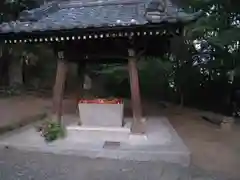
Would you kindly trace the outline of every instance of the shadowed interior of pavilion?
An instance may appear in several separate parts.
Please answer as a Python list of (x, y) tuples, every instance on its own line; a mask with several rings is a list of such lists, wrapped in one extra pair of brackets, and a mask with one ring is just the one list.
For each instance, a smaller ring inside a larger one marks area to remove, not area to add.
[[(181, 36), (183, 27), (185, 24), (195, 20), (201, 13), (187, 13), (169, 0), (131, 0), (121, 1), (117, 0), (103, 1), (82, 1), (78, 0), (72, 1), (54, 1), (46, 3), (35, 9), (23, 11), (20, 15), (19, 20), (12, 22), (5, 22), (0, 25), (0, 37), (6, 44), (27, 43), (46, 43), (51, 44), (58, 58), (57, 66), (56, 79), (53, 92), (53, 110), (52, 108), (53, 120), (61, 121), (63, 113), (62, 108), (65, 85), (69, 62), (75, 62), (79, 67), (79, 79), (82, 79), (86, 65), (93, 63), (122, 63), (128, 66), (130, 85), (132, 110), (133, 120), (131, 128), (132, 133), (145, 133), (145, 122), (142, 117), (142, 112), (137, 65), (138, 59), (142, 56), (161, 56), (170, 51), (171, 38)], [(83, 82), (76, 82), (81, 88)]]

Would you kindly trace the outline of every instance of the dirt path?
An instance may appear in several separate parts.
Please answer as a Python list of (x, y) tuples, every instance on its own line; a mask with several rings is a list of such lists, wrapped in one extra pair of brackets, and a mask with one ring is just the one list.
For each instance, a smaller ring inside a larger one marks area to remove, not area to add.
[[(159, 114), (166, 115), (178, 133), (183, 139), (186, 145), (188, 146), (192, 153), (192, 164), (204, 170), (217, 174), (221, 174), (225, 175), (229, 177), (240, 179), (240, 173), (239, 169), (240, 165), (240, 126), (235, 126), (233, 130), (229, 132), (225, 132), (220, 129), (219, 126), (210, 123), (204, 120), (200, 117), (203, 112), (199, 110), (186, 108), (181, 109), (173, 105), (168, 108), (164, 109), (155, 107), (155, 111)], [(151, 109), (154, 113), (154, 109), (152, 106)]]
[(48, 110), (50, 106), (49, 101), (50, 100), (38, 98), (30, 96), (18, 96), (16, 97), (6, 98), (0, 99), (0, 127), (3, 127), (8, 126), (12, 124), (19, 123), (24, 120), (30, 117), (33, 117), (42, 114)]

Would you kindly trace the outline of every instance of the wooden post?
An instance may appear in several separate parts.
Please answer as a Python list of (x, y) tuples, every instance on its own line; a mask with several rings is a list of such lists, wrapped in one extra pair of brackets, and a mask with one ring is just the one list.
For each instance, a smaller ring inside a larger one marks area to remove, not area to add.
[(143, 121), (142, 114), (141, 100), (140, 96), (139, 83), (138, 73), (137, 66), (137, 60), (135, 56), (135, 53), (133, 49), (129, 49), (128, 51), (129, 57), (128, 62), (129, 74), (130, 78), (131, 96), (132, 105), (133, 115), (133, 121), (131, 129), (131, 132), (137, 134), (141, 134), (145, 133), (145, 122)]
[[(86, 63), (85, 61), (81, 61), (79, 62), (78, 63), (78, 81), (79, 79), (78, 83), (76, 97), (77, 101), (76, 102), (76, 113), (79, 117), (80, 115), (80, 113), (78, 105), (79, 101), (79, 97), (80, 99), (83, 98), (84, 93), (83, 89), (84, 79), (84, 75), (86, 68)], [(82, 124), (81, 119), (79, 119), (78, 124), (80, 127)]]
[(68, 66), (67, 62), (64, 60), (64, 56), (63, 52), (58, 52), (58, 57), (57, 68), (55, 84), (54, 86), (53, 93), (53, 114), (52, 120), (56, 121), (61, 123), (62, 117), (62, 108), (63, 100), (65, 85), (66, 77)]
[(78, 115), (78, 103), (79, 99), (83, 97), (83, 87), (84, 79), (85, 63), (83, 62), (78, 62), (78, 76), (77, 80), (78, 78), (76, 93), (76, 105), (77, 111), (76, 111)]

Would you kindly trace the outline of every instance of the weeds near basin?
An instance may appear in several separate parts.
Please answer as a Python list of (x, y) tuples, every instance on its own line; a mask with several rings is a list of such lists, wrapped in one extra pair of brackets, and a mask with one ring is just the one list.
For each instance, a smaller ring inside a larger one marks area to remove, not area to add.
[(37, 131), (41, 133), (41, 136), (43, 136), (46, 142), (51, 142), (60, 138), (61, 138), (65, 137), (66, 133), (65, 128), (60, 124), (62, 123), (52, 121), (50, 120), (45, 120), (38, 128), (37, 126)]

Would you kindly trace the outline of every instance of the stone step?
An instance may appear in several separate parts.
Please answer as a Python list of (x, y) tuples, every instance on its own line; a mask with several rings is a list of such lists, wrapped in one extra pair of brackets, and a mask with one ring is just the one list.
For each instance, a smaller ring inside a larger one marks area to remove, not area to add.
[(126, 139), (128, 139), (130, 132), (130, 130), (131, 129), (122, 127), (123, 128), (117, 127), (96, 127), (78, 126), (68, 126), (67, 129), (68, 136), (70, 136), (72, 140), (79, 142), (96, 142), (103, 141), (101, 142), (107, 141), (111, 141), (115, 142), (126, 141)]

